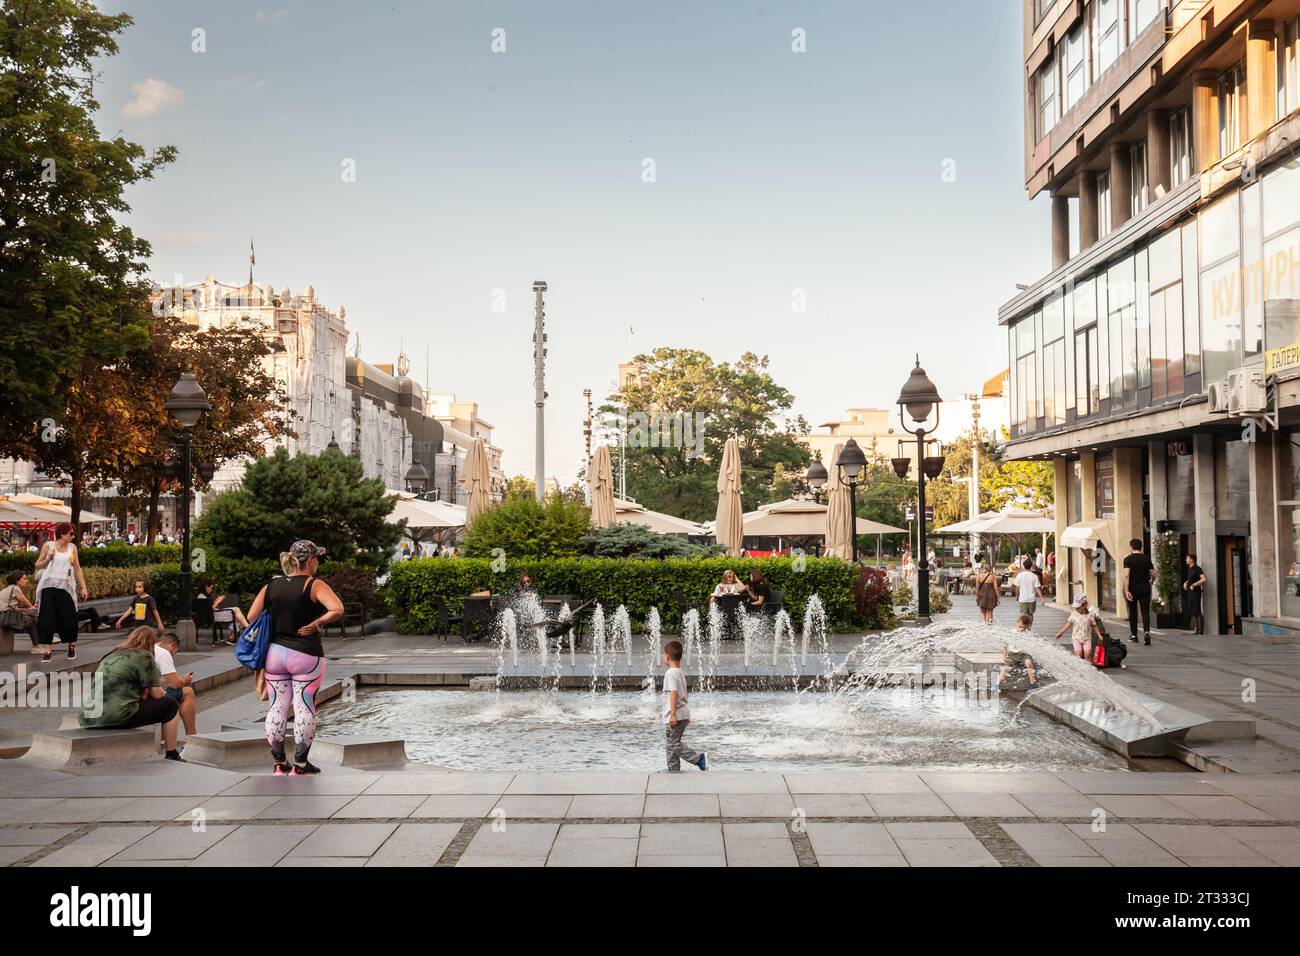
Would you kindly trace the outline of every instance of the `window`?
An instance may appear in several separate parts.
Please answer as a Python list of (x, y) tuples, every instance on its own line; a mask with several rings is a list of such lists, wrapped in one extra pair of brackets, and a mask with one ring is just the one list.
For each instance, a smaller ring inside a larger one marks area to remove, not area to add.
[(1105, 171), (1097, 173), (1097, 204), (1098, 226), (1098, 238), (1102, 238), (1111, 232), (1111, 204), (1109, 171)]
[(1131, 147), (1130, 163), (1131, 189), (1130, 215), (1135, 216), (1144, 210), (1149, 204), (1147, 157), (1145, 142), (1138, 142)]
[(1095, 41), (1094, 60), (1096, 67), (1096, 75), (1099, 76), (1117, 61), (1121, 47), (1122, 27), (1119, 14), (1120, 8), (1120, 0), (1093, 0)]
[(1111, 359), (1110, 371), (1112, 409), (1119, 407), (1133, 407), (1136, 403), (1137, 375), (1137, 359), (1134, 260), (1131, 256), (1108, 268), (1107, 277)]
[(1283, 118), (1299, 106), (1297, 76), (1297, 29), (1300, 24), (1300, 18), (1294, 18), (1278, 27), (1275, 44), (1276, 82), (1276, 111), (1278, 120)]
[(1183, 108), (1173, 113), (1170, 118), (1171, 178), (1171, 185), (1176, 188), (1192, 177), (1192, 137), (1191, 112), (1189, 108)]
[(1268, 174), (1262, 180), (1264, 246), (1259, 274), (1264, 285), (1260, 297), (1263, 302), (1266, 346), (1276, 348), (1300, 341), (1300, 161), (1293, 159)]
[(1081, 22), (1077, 27), (1066, 36), (1064, 47), (1064, 96), (1063, 112), (1067, 111), (1079, 102), (1087, 88), (1085, 28)]
[(1168, 519), (1175, 521), (1193, 521), (1195, 517), (1194, 504), (1194, 457), (1190, 454), (1184, 455), (1170, 455), (1166, 461), (1166, 486)]
[(1149, 298), (1151, 398), (1155, 402), (1184, 392), (1184, 344), (1181, 271), (1182, 267), (1181, 229), (1175, 228), (1160, 237), (1148, 247), (1149, 283), (1152, 291)]
[(1129, 33), (1129, 42), (1132, 43), (1151, 23), (1159, 12), (1162, 5), (1162, 0), (1129, 0), (1128, 5)]
[(1204, 373), (1207, 382), (1223, 381), (1229, 372), (1241, 365), (1242, 342), (1240, 271), (1239, 195), (1233, 192), (1206, 209), (1199, 218), (1200, 257), (1203, 263), (1200, 278)]
[(1056, 0), (1034, 0), (1034, 21), (1035, 25), (1041, 22), (1055, 4)]
[(1066, 400), (1065, 393), (1065, 298), (1054, 294), (1045, 302), (1042, 317), (1043, 331), (1042, 366), (1043, 381), (1042, 396), (1042, 410), (1046, 427), (1064, 424)]
[(1227, 157), (1242, 146), (1242, 112), (1245, 96), (1245, 65), (1238, 65), (1221, 75), (1218, 85), (1219, 147), (1219, 158)]
[(1037, 80), (1038, 96), (1038, 140), (1044, 139), (1055, 125), (1057, 118), (1056, 87), (1056, 62), (1053, 58), (1039, 71)]
[(1182, 274), (1185, 278), (1183, 288), (1184, 342), (1184, 371), (1186, 375), (1199, 374), (1202, 370), (1199, 284), (1196, 279), (1199, 267), (1197, 221), (1191, 220), (1182, 227), (1182, 247), (1183, 261)]
[(1034, 430), (1039, 413), (1038, 402), (1039, 391), (1035, 351), (1037, 338), (1036, 327), (1039, 321), (1039, 313), (1024, 318), (1011, 327), (1011, 337), (1013, 357), (1012, 367), (1014, 378), (1014, 412), (1015, 422), (1021, 432)]
[(1076, 416), (1081, 417), (1098, 413), (1100, 409), (1100, 394), (1096, 283), (1091, 278), (1075, 284), (1073, 304), (1075, 336), (1075, 398)]
[(1300, 616), (1300, 432), (1293, 429), (1283, 432), (1279, 443), (1278, 502), (1279, 513), (1277, 524), (1279, 539), (1282, 613), (1289, 616)]
[(1257, 182), (1243, 189), (1241, 195), (1242, 275), (1240, 281), (1242, 289), (1243, 349), (1244, 356), (1254, 356), (1262, 353), (1264, 330), (1264, 301), (1261, 295), (1264, 277), (1261, 270), (1262, 238), (1262, 225), (1260, 201), (1261, 188)]

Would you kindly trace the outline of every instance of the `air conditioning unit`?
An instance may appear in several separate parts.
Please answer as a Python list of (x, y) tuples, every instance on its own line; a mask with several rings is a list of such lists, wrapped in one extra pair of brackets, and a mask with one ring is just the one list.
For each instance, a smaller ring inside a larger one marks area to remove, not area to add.
[(1263, 367), (1259, 365), (1237, 369), (1229, 373), (1226, 385), (1229, 416), (1241, 416), (1261, 413), (1267, 410), (1267, 396)]
[(1207, 395), (1210, 413), (1223, 414), (1228, 413), (1229, 408), (1227, 382), (1213, 382), (1208, 386)]

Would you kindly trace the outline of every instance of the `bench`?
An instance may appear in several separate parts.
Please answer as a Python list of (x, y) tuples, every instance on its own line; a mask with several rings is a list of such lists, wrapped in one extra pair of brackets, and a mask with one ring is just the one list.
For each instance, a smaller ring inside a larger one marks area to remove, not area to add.
[(368, 768), (384, 766), (397, 766), (408, 762), (403, 738), (332, 736), (319, 736), (314, 739), (311, 754), (319, 763), (351, 768)]
[(150, 760), (158, 756), (157, 727), (122, 729), (83, 729), (79, 727), (33, 734), (32, 746), (19, 760), (51, 769), (61, 769), (88, 766), (104, 763), (132, 763)]
[[(128, 610), (132, 603), (132, 596), (126, 596), (101, 603), (96, 602), (94, 606), (99, 611), (101, 618), (112, 626), (115, 626), (117, 619)], [(90, 622), (83, 620), (78, 622), (78, 630), (87, 630)]]
[(187, 738), (182, 756), (188, 762), (223, 768), (259, 764), (269, 764), (271, 760), (265, 733), (250, 729), (236, 729), (198, 734)]

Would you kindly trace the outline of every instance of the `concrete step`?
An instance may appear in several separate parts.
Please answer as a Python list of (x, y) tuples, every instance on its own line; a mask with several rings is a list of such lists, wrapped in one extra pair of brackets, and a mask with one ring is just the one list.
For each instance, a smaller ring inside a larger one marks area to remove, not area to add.
[(315, 738), (311, 750), (311, 758), (314, 762), (352, 768), (367, 768), (383, 766), (394, 766), (406, 763), (408, 759), (402, 738), (361, 737), (353, 736), (322, 736)]
[(186, 761), (221, 768), (266, 764), (271, 760), (265, 735), (250, 729), (236, 729), (194, 735), (187, 739), (182, 755)]
[(155, 728), (95, 730), (78, 728), (33, 734), (32, 746), (19, 760), (52, 769), (73, 768), (109, 763), (129, 763), (145, 761), (157, 757), (159, 752)]

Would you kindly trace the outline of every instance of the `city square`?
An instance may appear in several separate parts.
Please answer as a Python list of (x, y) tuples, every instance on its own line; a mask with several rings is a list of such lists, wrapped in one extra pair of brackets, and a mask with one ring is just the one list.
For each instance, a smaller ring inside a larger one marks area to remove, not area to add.
[[(673, 870), (687, 898), (688, 869), (897, 871), (897, 882), (870, 882), (881, 909), (922, 917), (932, 893), (954, 898), (953, 919), (1002, 916), (1021, 886), (1083, 897), (1087, 931), (1264, 929), (1285, 911), (1271, 875), (1300, 863), (1300, 30), (1300, 0), (1041, 0), (664, 9), (584, 0), (401, 3), (0, 0), (0, 392), (0, 866), (48, 926), (152, 934), (179, 917), (159, 908), (168, 887), (204, 892), (202, 869), (234, 869), (250, 895), (292, 867), (314, 894), (335, 867), (357, 868), (346, 913), (401, 892), (399, 869)], [(471, 877), (443, 872), (440, 894)], [(929, 38), (928, 57), (896, 37)]]

